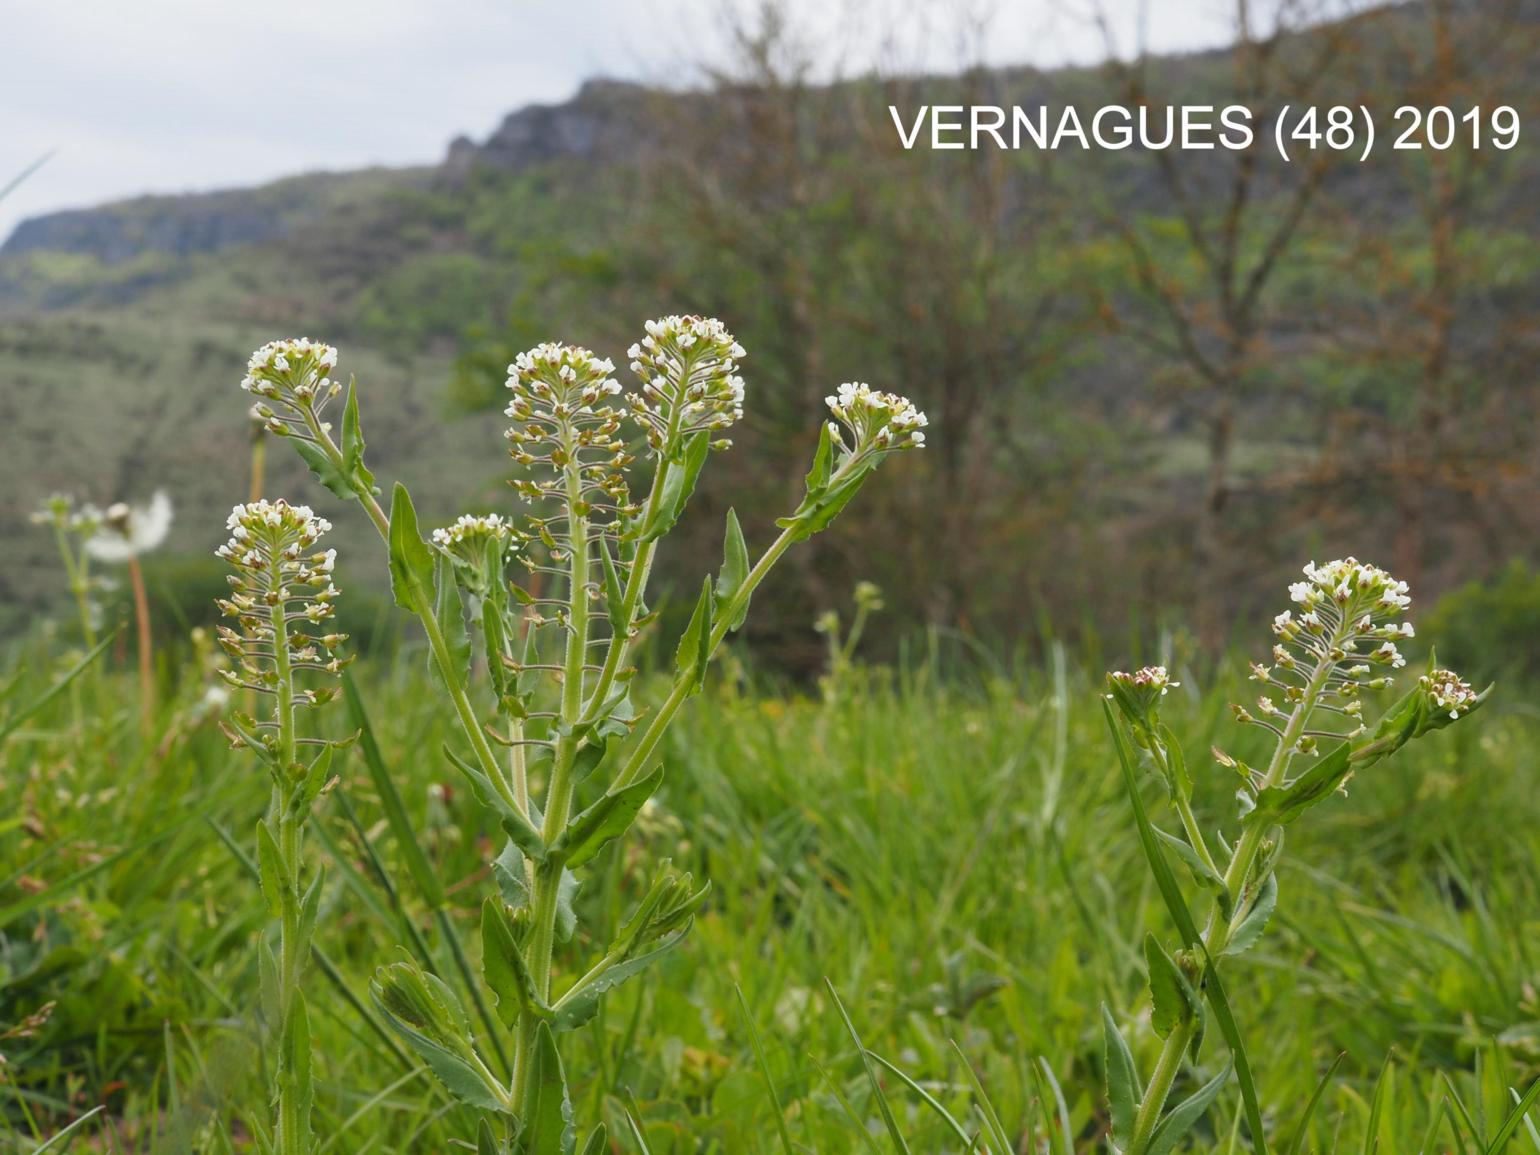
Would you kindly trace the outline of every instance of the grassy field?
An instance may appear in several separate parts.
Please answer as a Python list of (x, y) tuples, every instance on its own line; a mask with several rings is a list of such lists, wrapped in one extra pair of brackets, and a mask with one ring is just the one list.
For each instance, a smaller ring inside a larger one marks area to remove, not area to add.
[[(611, 927), (640, 887), (639, 863), (666, 854), (714, 886), (695, 933), (654, 972), (618, 990), (568, 1053), (579, 1119), (609, 1118), (616, 1151), (638, 1151), (623, 1118), (631, 1104), (653, 1152), (781, 1152), (776, 1101), (794, 1151), (893, 1150), (828, 980), (867, 1047), (890, 1060), (974, 1130), (982, 1121), (970, 1067), (1021, 1152), (1106, 1150), (1100, 1005), (1106, 1002), (1146, 1066), (1158, 1048), (1138, 967), (1145, 930), (1172, 936), (1143, 862), (1091, 675), (1061, 668), (956, 669), (919, 655), (899, 669), (855, 669), (832, 700), (752, 685), (730, 658), (665, 745), (668, 779), (629, 845), (609, 849), (580, 900), (584, 925)], [(250, 755), (226, 750), (196, 657), (163, 667), (167, 698), (148, 741), (140, 739), (135, 685), (124, 671), (92, 671), (5, 733), (0, 853), (0, 1033), (51, 1003), (53, 1013), (32, 1034), (0, 1040), (0, 1149), (26, 1151), (99, 1103), (107, 1106), (70, 1137), (78, 1151), (174, 1152), (244, 1150), (242, 1114), (264, 1115), (254, 941), (268, 920), (247, 860), (268, 787)], [(1323, 1072), (1343, 1055), (1301, 1151), (1481, 1151), (1452, 1120), (1461, 1109), (1490, 1133), (1540, 1065), (1540, 999), (1533, 937), (1540, 923), (1540, 809), (1531, 780), (1540, 716), (1511, 685), (1478, 720), (1419, 744), (1292, 829), (1271, 934), (1225, 973), (1278, 1149), (1284, 1151)], [(498, 842), (439, 754), (451, 723), (432, 703), (419, 652), (367, 656), (356, 669), (379, 759), (355, 746), (315, 821), (311, 852), (329, 871), (317, 945), (325, 956), (308, 981), (318, 1058), (317, 1131), (327, 1152), (452, 1152), (475, 1124), (377, 1022), (366, 991), (373, 968), (414, 951), (458, 984), (451, 934), (474, 956), (476, 915)], [(1235, 823), (1225, 773), (1200, 755), (1212, 741), (1244, 757), (1251, 735), (1235, 732), (1225, 703), (1246, 693), (1236, 667), (1185, 671), (1167, 713), (1199, 774), (1198, 812), (1205, 824)], [(916, 1155), (964, 1148), (910, 1087), (883, 1071), (888, 1100)], [(42, 633), (19, 652), (0, 718), (18, 716), (68, 660)], [(405, 864), (388, 805), (392, 790), (449, 895), (433, 910)], [(1248, 1151), (1232, 1086), (1184, 1150)], [(1215, 1033), (1198, 1068), (1217, 1071), (1226, 1049)], [(1510, 1149), (1540, 1149), (1540, 1135), (1524, 1126)], [(1151, 781), (1147, 801), (1159, 818), (1164, 793)], [(326, 720), (339, 735), (349, 722), (340, 706)]]

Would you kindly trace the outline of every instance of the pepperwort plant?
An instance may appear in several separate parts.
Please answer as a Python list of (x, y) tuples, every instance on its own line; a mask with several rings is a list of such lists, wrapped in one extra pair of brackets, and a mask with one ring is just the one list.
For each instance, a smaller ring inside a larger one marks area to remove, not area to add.
[[(1214, 758), (1238, 777), (1239, 832), (1233, 844), (1206, 834), (1191, 808), (1193, 781), (1177, 739), (1159, 717), (1160, 700), (1177, 685), (1160, 666), (1108, 674), (1106, 696), (1123, 721), (1120, 729), (1109, 714), (1144, 851), (1182, 939), (1174, 955), (1151, 933), (1144, 945), (1154, 1030), (1164, 1041), (1154, 1067), (1143, 1077), (1111, 1013), (1104, 1009), (1106, 1072), (1115, 1151), (1128, 1155), (1158, 1155), (1170, 1151), (1204, 1114), (1232, 1073), (1230, 1064), (1169, 1110), (1168, 1097), (1184, 1063), (1197, 1059), (1210, 1010), (1230, 1050), (1254, 1144), (1265, 1151), (1261, 1115), (1245, 1054), (1217, 969), (1220, 963), (1251, 948), (1262, 934), (1278, 900), (1277, 867), (1287, 827), (1343, 787), (1351, 776), (1396, 753), (1405, 743), (1456, 722), (1481, 705), (1491, 691), (1476, 692), (1454, 672), (1431, 665), (1413, 687), (1370, 726), (1362, 693), (1386, 689), (1405, 662), (1396, 641), (1414, 636), (1411, 624), (1398, 620), (1410, 604), (1407, 586), (1381, 569), (1349, 558), (1318, 566), (1311, 562), (1289, 592), (1299, 609), (1280, 613), (1271, 626), (1276, 637), (1271, 664), (1253, 663), (1251, 677), (1262, 689), (1255, 708), (1231, 706), (1237, 722), (1270, 731), (1273, 751), (1264, 766), (1254, 767), (1217, 749)], [(1135, 784), (1135, 757), (1160, 777), (1181, 827), (1180, 837), (1151, 825)], [(1200, 933), (1175, 883), (1165, 851), (1170, 850), (1211, 896), (1210, 912)]]
[[(409, 960), (380, 967), (371, 991), (379, 1006), (456, 1098), (482, 1112), (476, 1141), (482, 1154), (569, 1155), (577, 1137), (558, 1039), (593, 1018), (605, 994), (637, 974), (684, 938), (707, 890), (663, 860), (654, 864), (650, 884), (609, 945), (592, 958), (570, 961), (562, 947), (578, 940), (573, 902), (583, 868), (628, 829), (664, 779), (653, 755), (681, 708), (702, 687), (710, 661), (727, 636), (742, 626), (754, 591), (789, 548), (827, 527), (887, 455), (924, 444), (925, 416), (906, 399), (859, 384), (840, 385), (829, 406), (800, 506), (778, 522), (780, 533), (755, 561), (735, 514), (728, 512), (721, 569), (705, 581), (673, 649), (672, 669), (662, 696), (646, 702), (631, 658), (638, 635), (656, 621), (647, 589), (659, 545), (679, 520), (711, 453), (730, 447), (726, 434), (743, 414), (742, 349), (719, 321), (691, 315), (652, 320), (630, 354), (636, 389), (625, 392), (609, 362), (580, 347), (542, 343), (508, 367), (507, 441), (519, 474), (512, 484), (526, 506), (521, 518), (469, 514), (423, 538), (409, 493), (397, 482), (386, 512), (366, 464), (356, 387), (348, 385), (337, 437), (322, 410), (344, 390), (332, 377), (337, 351), (305, 339), (274, 342), (253, 354), (244, 383), (269, 431), (290, 441), (329, 491), (360, 503), (386, 542), (394, 600), (418, 618), (428, 641), (431, 671), (460, 725), (464, 746), (443, 751), (508, 840), (491, 867), (499, 892), (486, 898), (481, 917), (482, 977), (496, 1004), (487, 1026), (512, 1038), (512, 1070), (500, 1075), (501, 1038), (481, 1038), (450, 986)], [(589, 1135), (584, 1152), (607, 1150), (602, 1122)], [(522, 585), (509, 581), (506, 569), (515, 559), (527, 575)]]
[(306, 873), (303, 855), (304, 828), (313, 803), (331, 784), (330, 764), (336, 743), (303, 733), (302, 713), (333, 699), (338, 689), (333, 680), (346, 662), (335, 653), (345, 637), (333, 632), (319, 632), (333, 615), (338, 590), (331, 580), (336, 551), (315, 548), (331, 525), (307, 507), (260, 500), (234, 508), (227, 522), (230, 539), (215, 552), (232, 566), (229, 595), (218, 606), (237, 626), (219, 626), (219, 638), (234, 667), (220, 672), (229, 684), (273, 699), (272, 713), (261, 720), (238, 713), (223, 725), (234, 747), (251, 749), (267, 766), (272, 782), (271, 804), (257, 829), (257, 857), (262, 895), (277, 926), (277, 949), (264, 939), (259, 952), (260, 999), (265, 1023), (274, 1040), (271, 1085), (273, 1116), (270, 1129), (251, 1121), (260, 1149), (273, 1155), (303, 1155), (313, 1149), (310, 1119), (313, 1085), (308, 1014), (302, 988), (323, 888), (323, 870)]

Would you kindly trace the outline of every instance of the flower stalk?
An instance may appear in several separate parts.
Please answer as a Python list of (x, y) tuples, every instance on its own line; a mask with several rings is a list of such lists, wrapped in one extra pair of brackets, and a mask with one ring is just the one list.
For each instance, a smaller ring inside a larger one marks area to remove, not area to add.
[[(330, 526), (307, 507), (279, 502), (256, 501), (234, 507), (227, 524), (232, 536), (216, 553), (233, 567), (230, 596), (220, 601), (221, 611), (237, 625), (219, 627), (219, 641), (234, 663), (222, 674), (231, 686), (273, 698), (272, 715), (262, 720), (238, 713), (224, 725), (233, 747), (252, 749), (268, 767), (272, 782), (271, 803), (256, 832), (262, 894), (277, 928), (277, 952), (263, 940), (260, 971), (263, 1013), (276, 1051), (271, 1090), (273, 1112), (269, 1132), (257, 1127), (266, 1148), (278, 1155), (307, 1155), (315, 1149), (310, 1117), (314, 1094), (309, 1021), (302, 988), (324, 879), (319, 868), (307, 882), (303, 846), (304, 828), (313, 804), (331, 785), (330, 765), (336, 743), (300, 735), (299, 712), (331, 701), (338, 688), (329, 682), (347, 662), (336, 655), (344, 636), (314, 632), (333, 617), (338, 590), (331, 579), (336, 553), (314, 549)], [(301, 747), (318, 747), (314, 759), (301, 758)]]
[[(1160, 834), (1214, 896), (1195, 949), (1169, 957), (1153, 935), (1146, 942), (1155, 1025), (1163, 1046), (1142, 1093), (1130, 1059), (1107, 1067), (1117, 1150), (1128, 1155), (1168, 1149), (1196, 1120), (1223, 1085), (1223, 1077), (1209, 1081), (1189, 1102), (1167, 1111), (1171, 1089), (1188, 1055), (1195, 1058), (1205, 1019), (1204, 999), (1214, 997), (1207, 976), (1225, 958), (1248, 949), (1261, 934), (1277, 900), (1276, 864), (1285, 827), (1338, 790), (1355, 771), (1390, 755), (1412, 738), (1452, 723), (1485, 701), (1454, 673), (1433, 668), (1369, 730), (1361, 691), (1385, 689), (1405, 662), (1395, 642), (1415, 634), (1409, 623), (1393, 621), (1411, 604), (1406, 585), (1378, 568), (1349, 558), (1319, 566), (1311, 563), (1289, 593), (1300, 609), (1283, 612), (1274, 621), (1273, 664), (1252, 664), (1252, 679), (1263, 688), (1255, 709), (1231, 706), (1238, 723), (1266, 728), (1276, 736), (1269, 762), (1260, 772), (1217, 750), (1219, 763), (1240, 775), (1241, 832), (1223, 865), (1210, 849), (1190, 805), (1192, 785), (1174, 735), (1159, 719), (1160, 701), (1176, 684), (1162, 666), (1109, 674), (1107, 698), (1116, 706), (1131, 739), (1163, 779), (1186, 839)], [(1106, 1023), (1108, 1054), (1128, 1052), (1109, 1016)], [(1305, 770), (1294, 772), (1299, 758), (1316, 758)], [(1261, 1117), (1248, 1097), (1249, 1115)]]
[[(575, 346), (542, 343), (508, 366), (510, 455), (522, 473), (511, 483), (528, 508), (519, 524), (495, 515), (465, 515), (423, 541), (409, 495), (397, 484), (387, 516), (364, 461), (356, 389), (349, 385), (338, 438), (321, 412), (343, 389), (331, 379), (337, 351), (308, 339), (274, 342), (253, 354), (244, 383), (268, 432), (289, 440), (328, 490), (359, 501), (387, 544), (395, 599), (419, 618), (429, 645), (431, 669), (450, 701), (472, 754), (445, 751), (509, 842), (492, 866), (500, 891), (482, 909), (483, 976), (498, 1009), (487, 1029), (513, 1033), (512, 1077), (499, 1079), (448, 986), (409, 962), (381, 968), (373, 988), (375, 1000), (457, 1097), (486, 1113), (479, 1142), (483, 1151), (572, 1150), (571, 1121), (554, 1137), (547, 1105), (556, 1093), (571, 1117), (557, 1038), (590, 1020), (606, 992), (636, 974), (685, 936), (707, 892), (664, 860), (654, 864), (652, 885), (609, 947), (562, 979), (557, 949), (573, 939), (578, 870), (625, 831), (664, 779), (652, 756), (683, 704), (702, 688), (713, 653), (743, 624), (753, 592), (788, 549), (827, 526), (884, 457), (923, 444), (925, 418), (908, 400), (852, 383), (833, 396), (802, 504), (780, 523), (780, 534), (752, 566), (742, 528), (729, 513), (721, 572), (707, 581), (676, 647), (672, 682), (641, 731), (631, 650), (640, 631), (655, 619), (645, 599), (659, 545), (682, 515), (709, 455), (731, 446), (724, 434), (743, 416), (742, 348), (718, 320), (674, 316), (651, 322), (629, 356), (637, 387), (624, 395), (611, 362)], [(626, 472), (640, 456), (651, 468), (645, 499), (634, 502)], [(513, 556), (529, 571), (531, 588), (556, 587), (561, 596), (539, 596), (506, 579)], [(506, 766), (494, 753), (493, 742), (508, 748)]]

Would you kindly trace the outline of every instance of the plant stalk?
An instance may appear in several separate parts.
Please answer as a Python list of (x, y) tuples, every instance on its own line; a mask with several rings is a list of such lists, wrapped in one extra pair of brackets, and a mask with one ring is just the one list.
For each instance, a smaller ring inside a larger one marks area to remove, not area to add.
[[(1127, 1148), (1129, 1155), (1141, 1155), (1158, 1125), (1172, 1085), (1198, 1025), (1195, 1015), (1178, 1024), (1166, 1038), (1136, 1117)], [(1264, 775), (1262, 789), (1281, 784), (1333, 666), (1328, 658), (1322, 657), (1304, 690), (1304, 696), (1291, 713)], [(1258, 821), (1245, 827), (1223, 878), (1225, 893), (1233, 896), (1232, 913), (1238, 909), (1242, 892), (1262, 845), (1267, 828)], [(1234, 922), (1223, 917), (1220, 905), (1216, 898), (1202, 936), (1206, 956), (1215, 966), (1228, 942)], [(1327, 652), (1340, 641), (1340, 633), (1347, 628), (1346, 618), (1335, 627)], [(1188, 808), (1182, 807), (1184, 824), (1191, 822), (1190, 833), (1197, 828)]]

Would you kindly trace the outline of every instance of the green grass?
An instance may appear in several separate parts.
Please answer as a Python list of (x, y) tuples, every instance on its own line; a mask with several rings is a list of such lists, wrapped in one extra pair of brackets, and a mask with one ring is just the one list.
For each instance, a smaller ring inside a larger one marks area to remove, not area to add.
[[(1137, 971), (1145, 930), (1173, 939), (1141, 855), (1093, 680), (1073, 673), (1059, 683), (1039, 669), (943, 678), (923, 664), (904, 671), (859, 671), (836, 709), (800, 694), (724, 687), (719, 673), (665, 744), (666, 783), (635, 838), (601, 860), (580, 925), (612, 929), (658, 854), (713, 881), (713, 895), (692, 936), (654, 972), (617, 992), (568, 1052), (580, 1119), (606, 1118), (615, 1151), (640, 1152), (624, 1113), (631, 1108), (655, 1154), (884, 1151), (957, 1152), (965, 1145), (894, 1067), (972, 1133), (987, 1128), (975, 1077), (1011, 1143), (1061, 1154), (1105, 1149), (1101, 1003), (1107, 1003), (1146, 1070), (1158, 1048)], [(255, 760), (226, 750), (190, 659), (148, 749), (138, 740), (133, 682), (118, 670), (79, 680), (5, 738), (0, 842), (0, 1031), (51, 1000), (58, 1004), (36, 1037), (1, 1040), (0, 1150), (26, 1151), (102, 1102), (106, 1107), (50, 1151), (248, 1151), (241, 1114), (263, 1116), (253, 940), (267, 921), (245, 855), (268, 791)], [(1390, 773), (1369, 772), (1289, 834), (1278, 915), (1260, 947), (1226, 969), (1226, 986), (1250, 1051), (1274, 1149), (1285, 1152), (1323, 1073), (1342, 1055), (1299, 1151), (1364, 1151), (1405, 1153), (1484, 1150), (1454, 1120), (1493, 1136), (1540, 1063), (1540, 845), (1533, 768), (1540, 718), (1520, 688), (1506, 687), (1481, 717), (1404, 752)], [(442, 919), (424, 903), (363, 756), (349, 752), (338, 791), (320, 806), (310, 853), (328, 864), (328, 893), (316, 941), (326, 959), (307, 982), (318, 1049), (317, 1131), (329, 1152), (451, 1151), (475, 1126), (371, 1019), (366, 986), (374, 967), (414, 949), (456, 983), (450, 930), (471, 950), (496, 837), (437, 750), (452, 735), (415, 650), (361, 661), (360, 682), (385, 767), (448, 898)], [(1186, 672), (1166, 711), (1200, 777), (1199, 818), (1234, 828), (1226, 774), (1201, 756), (1211, 740), (1244, 757), (1251, 737), (1230, 725), (1224, 703), (1246, 686), (1227, 670)], [(1186, 1150), (1249, 1151), (1232, 1082)], [(33, 642), (0, 713), (34, 700), (69, 661)], [(1180, 1096), (1223, 1065), (1226, 1049), (1214, 1031), (1197, 1070), (1177, 1087)], [(1540, 1151), (1540, 1137), (1524, 1124), (1507, 1150)], [(885, 1061), (862, 1062), (834, 995), (866, 1048)], [(1152, 783), (1146, 801), (1159, 821), (1165, 804)], [(341, 705), (326, 711), (334, 733), (347, 727)]]

